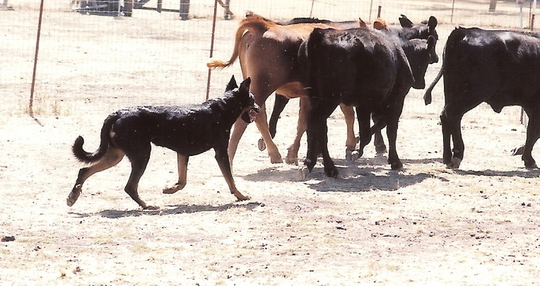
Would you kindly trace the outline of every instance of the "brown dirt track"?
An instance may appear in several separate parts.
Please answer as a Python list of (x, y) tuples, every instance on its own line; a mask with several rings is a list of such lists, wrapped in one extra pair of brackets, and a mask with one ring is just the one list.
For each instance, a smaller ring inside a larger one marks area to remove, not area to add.
[[(0, 182), (2, 201), (0, 237), (15, 237), (15, 241), (0, 242), (0, 285), (347, 285), (377, 283), (389, 285), (535, 285), (540, 277), (540, 210), (538, 170), (526, 170), (519, 157), (509, 157), (510, 150), (525, 141), (525, 128), (519, 123), (518, 108), (508, 108), (500, 116), (484, 105), (467, 114), (463, 122), (466, 153), (460, 170), (447, 169), (441, 162), (441, 133), (438, 118), (443, 102), (442, 83), (435, 89), (434, 105), (423, 107), (420, 90), (409, 93), (399, 131), (398, 151), (406, 167), (401, 171), (391, 171), (384, 157), (376, 157), (372, 145), (367, 147), (365, 156), (352, 164), (344, 161), (344, 123), (338, 111), (329, 119), (330, 151), (340, 169), (340, 178), (326, 178), (319, 163), (307, 180), (301, 180), (298, 167), (284, 164), (271, 165), (265, 153), (256, 148), (258, 131), (251, 125), (244, 136), (234, 163), (235, 178), (240, 191), (252, 197), (252, 201), (237, 203), (229, 193), (211, 151), (190, 159), (187, 188), (173, 195), (163, 195), (160, 190), (176, 181), (176, 156), (169, 150), (154, 147), (152, 158), (139, 188), (143, 200), (161, 207), (160, 211), (143, 211), (122, 191), (130, 170), (127, 159), (114, 168), (89, 179), (77, 204), (70, 208), (64, 203), (81, 165), (71, 156), (70, 147), (77, 135), (84, 135), (89, 151), (97, 147), (99, 130), (106, 115), (117, 108), (137, 104), (158, 104), (199, 102), (189, 94), (204, 94), (190, 83), (205, 83), (206, 41), (196, 42), (201, 53), (178, 62), (160, 58), (159, 45), (151, 44), (156, 38), (179, 45), (193, 45), (194, 38), (187, 42), (180, 36), (170, 36), (166, 31), (184, 24), (176, 20), (160, 34), (130, 42), (134, 36), (117, 34), (130, 44), (104, 51), (103, 57), (123, 49), (145, 52), (135, 55), (156, 65), (150, 66), (128, 61), (119, 66), (103, 67), (103, 58), (90, 56), (100, 48), (99, 33), (92, 33), (77, 13), (48, 13), (49, 28), (57, 21), (71, 23), (70, 30), (85, 31), (86, 37), (76, 37), (61, 27), (50, 29), (48, 33), (66, 41), (44, 40), (36, 108), (41, 126), (25, 114), (29, 76), (21, 72), (31, 70), (32, 47), (25, 50), (20, 58), (12, 55), (21, 46), (7, 45), (0, 54), (2, 66), (11, 69), (10, 77), (2, 79), (0, 127)], [(28, 25), (14, 21), (22, 12), (1, 13), (0, 23), (11, 23), (6, 38), (18, 40), (20, 45), (31, 47), (35, 32)], [(292, 141), (296, 118), (296, 102), (292, 102), (281, 119), (276, 141), (283, 155)], [(212, 96), (217, 96), (232, 73), (239, 75), (239, 67), (213, 73)], [(116, 25), (120, 31), (142, 21), (104, 18), (102, 25)], [(217, 56), (227, 58), (233, 43), (224, 34), (218, 36), (224, 43)], [(441, 39), (445, 39), (454, 26), (444, 25), (439, 28)], [(429, 68), (427, 82), (431, 81), (440, 67), (440, 63)], [(176, 70), (178, 64), (194, 67), (189, 72)], [(236, 24), (230, 21), (227, 25), (232, 36)], [(210, 20), (196, 19), (206, 25)], [(144, 19), (138, 29), (146, 28)], [(63, 61), (53, 56), (63, 54)], [(19, 73), (26, 78), (18, 82)]]

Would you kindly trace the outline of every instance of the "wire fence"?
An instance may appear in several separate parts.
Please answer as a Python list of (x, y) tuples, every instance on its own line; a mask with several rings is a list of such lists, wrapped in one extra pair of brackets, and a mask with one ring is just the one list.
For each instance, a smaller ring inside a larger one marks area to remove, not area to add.
[[(456, 25), (507, 28), (511, 29), (528, 28), (533, 8), (529, 1), (520, 6), (514, 1), (497, 1), (493, 10), (491, 0), (435, 0), (431, 1), (415, 0), (396, 1), (360, 0), (313, 1), (309, 0), (287, 1), (283, 0), (267, 1), (239, 0), (217, 1), (229, 5), (231, 16), (220, 4), (217, 8), (216, 26), (213, 34), (214, 0), (189, 1), (153, 0), (146, 2), (134, 2), (134, 7), (143, 9), (133, 9), (130, 17), (123, 16), (119, 7), (126, 6), (125, 1), (112, 2), (112, 13), (98, 13), (90, 8), (97, 5), (103, 8), (106, 2), (56, 0), (45, 1), (36, 73), (34, 107), (36, 114), (46, 116), (57, 116), (79, 114), (102, 114), (127, 105), (154, 104), (181, 104), (201, 102), (205, 99), (208, 71), (205, 64), (210, 56), (211, 40), (214, 35), (214, 57), (228, 59), (232, 51), (234, 41), (233, 37), (238, 22), (248, 9), (271, 19), (283, 20), (299, 17), (312, 17), (335, 20), (353, 20), (361, 18), (368, 22), (374, 20), (381, 5), (381, 16), (389, 23), (396, 23), (401, 13), (418, 22), (434, 14), (439, 20), (442, 41)], [(0, 5), (0, 95), (4, 102), (0, 107), (0, 118), (28, 113), (30, 92), (38, 28), (39, 2), (27, 0), (5, 1)], [(213, 72), (210, 81), (210, 97), (218, 96), (232, 74), (241, 79), (240, 67), (236, 65), (226, 70)], [(180, 20), (180, 3), (189, 3), (186, 20)], [(442, 51), (443, 42), (437, 48)]]

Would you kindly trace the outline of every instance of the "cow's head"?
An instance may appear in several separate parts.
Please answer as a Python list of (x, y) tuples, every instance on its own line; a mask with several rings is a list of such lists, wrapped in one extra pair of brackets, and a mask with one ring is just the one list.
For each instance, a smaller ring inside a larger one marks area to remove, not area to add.
[[(435, 42), (434, 41), (435, 46), (439, 38), (436, 29), (438, 22), (437, 17), (432, 16), (426, 21), (424, 21), (420, 24), (414, 25), (412, 21), (406, 16), (402, 14), (399, 19), (401, 27), (395, 27), (391, 28), (391, 31), (403, 40), (420, 39), (428, 39), (429, 37), (433, 37)], [(438, 62), (438, 57), (434, 48), (433, 51), (430, 56), (431, 56), (431, 63)]]
[(433, 36), (429, 36), (427, 40), (417, 39), (413, 39), (405, 42), (403, 49), (408, 59), (415, 81), (412, 87), (416, 89), (421, 89), (425, 88), (425, 74), (427, 70), (428, 65), (439, 60), (435, 52), (435, 45), (436, 41)]

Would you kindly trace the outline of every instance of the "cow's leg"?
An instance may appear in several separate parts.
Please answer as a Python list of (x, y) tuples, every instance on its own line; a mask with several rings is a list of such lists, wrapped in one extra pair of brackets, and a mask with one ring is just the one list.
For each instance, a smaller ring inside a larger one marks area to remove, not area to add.
[(280, 153), (277, 147), (273, 141), (269, 131), (269, 128), (267, 120), (265, 104), (264, 103), (259, 105), (260, 107), (260, 111), (257, 116), (255, 121), (258, 128), (268, 149), (268, 154), (272, 163), (282, 163), (283, 161)]
[(173, 186), (169, 188), (164, 189), (163, 192), (165, 194), (172, 194), (184, 188), (187, 182), (187, 167), (189, 159), (189, 156), (186, 156), (179, 153), (177, 153), (178, 173), (178, 182)]
[(80, 169), (75, 184), (67, 198), (67, 205), (72, 206), (76, 202), (80, 195), (82, 191), (82, 187), (84, 183), (89, 177), (98, 172), (105, 170), (114, 166), (118, 164), (123, 158), (125, 154), (122, 150), (110, 146), (103, 158), (91, 166)]
[(321, 152), (323, 159), (325, 174), (330, 177), (337, 177), (338, 172), (329, 154), (327, 146), (328, 137), (327, 136), (327, 120), (339, 103), (331, 101), (318, 101), (309, 113), (307, 129), (308, 135), (308, 150), (305, 163), (309, 170), (312, 170), (316, 162), (318, 153)]
[[(474, 102), (462, 102), (458, 104), (446, 104), (440, 116), (443, 136), (443, 163), (447, 165), (450, 168), (459, 168), (460, 165), (464, 157), (464, 144), (461, 131), (461, 121), (464, 114), (469, 110), (477, 106), (480, 102), (472, 103)], [(453, 149), (450, 143), (452, 139)], [(445, 97), (449, 97), (448, 93)]]
[(384, 118), (379, 115), (381, 113), (372, 113), (372, 119), (374, 123), (374, 124), (371, 131), (372, 135), (374, 135), (374, 141), (375, 149), (377, 154), (382, 154), (387, 152), (387, 150), (381, 131), (386, 125), (386, 123), (385, 118)]
[(248, 124), (243, 120), (240, 118), (238, 118), (233, 126), (233, 128), (230, 137), (228, 149), (228, 155), (230, 159), (230, 163), (232, 164), (238, 145), (241, 138), (246, 129)]
[(147, 145), (140, 144), (136, 150), (131, 150), (128, 152), (126, 154), (130, 161), (132, 170), (129, 178), (124, 190), (128, 195), (144, 209), (159, 209), (159, 207), (147, 205), (139, 196), (138, 191), (138, 186), (140, 179), (145, 171), (149, 160), (151, 151), (151, 146), (149, 142)]
[(377, 154), (383, 154), (387, 152), (387, 148), (384, 142), (384, 140), (380, 130), (374, 133), (374, 141), (375, 149)]
[(249, 200), (250, 198), (240, 193), (236, 187), (232, 174), (229, 159), (227, 153), (227, 148), (215, 148), (215, 158), (224, 177), (227, 183), (231, 193), (239, 200)]
[[(277, 130), (277, 123), (280, 117), (280, 115), (288, 103), (289, 99), (283, 95), (276, 93), (275, 96), (274, 106), (269, 121), (269, 131), (272, 138), (276, 138), (275, 137)], [(260, 151), (264, 151), (266, 148), (266, 144), (264, 143), (264, 139), (261, 137), (258, 142), (258, 147)]]
[(308, 97), (300, 97), (300, 104), (296, 135), (293, 144), (288, 148), (288, 152), (286, 158), (286, 164), (298, 164), (298, 153), (300, 146), (300, 142), (303, 135), (306, 131), (307, 127), (307, 120), (308, 114), (311, 109), (311, 103)]
[(362, 107), (357, 107), (356, 109), (358, 124), (359, 122), (359, 129), (360, 139), (358, 151), (358, 155), (360, 158), (363, 154), (363, 151), (366, 145), (371, 141), (371, 137), (370, 120), (371, 112), (368, 110)]
[(535, 113), (529, 111), (527, 114), (529, 116), (529, 120), (527, 128), (527, 135), (525, 145), (523, 151), (522, 159), (524, 162), (526, 168), (537, 168), (536, 162), (532, 156), (532, 151), (534, 146), (536, 142), (540, 137), (540, 116)]
[(357, 139), (355, 135), (354, 127), (355, 115), (353, 107), (342, 104), (340, 104), (340, 107), (345, 119), (347, 136), (346, 143), (345, 157), (347, 161), (354, 161), (360, 157), (356, 149)]
[(393, 170), (397, 170), (402, 168), (403, 166), (402, 162), (401, 162), (397, 153), (396, 146), (398, 123), (399, 120), (395, 118), (389, 120), (387, 127), (387, 134), (389, 146), (388, 162), (391, 166), (392, 171)]
[(289, 99), (283, 95), (276, 93), (275, 96), (274, 108), (269, 121), (269, 131), (273, 139), (275, 137), (277, 130), (277, 123), (281, 114), (288, 103)]

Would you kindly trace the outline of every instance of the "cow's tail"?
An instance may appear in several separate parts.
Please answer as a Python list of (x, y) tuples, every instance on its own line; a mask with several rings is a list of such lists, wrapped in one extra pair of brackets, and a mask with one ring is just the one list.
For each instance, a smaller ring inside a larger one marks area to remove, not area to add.
[(427, 105), (431, 104), (432, 100), (432, 91), (436, 85), (443, 75), (444, 73), (446, 59), (445, 61), (445, 55), (446, 51), (443, 51), (443, 60), (440, 71), (439, 72), (434, 80), (427, 89), (425, 93), (423, 98), (425, 103), (425, 105)]
[(259, 17), (248, 17), (242, 22), (240, 26), (237, 30), (235, 36), (235, 41), (234, 46), (233, 53), (228, 61), (211, 60), (207, 63), (207, 67), (211, 69), (219, 68), (221, 69), (229, 66), (233, 64), (239, 56), (240, 42), (242, 38), (245, 34), (250, 32), (254, 33), (256, 31), (261, 34), (268, 30), (269, 25), (276, 25), (272, 22), (267, 22), (263, 19)]
[(99, 161), (107, 152), (109, 148), (110, 142), (110, 133), (112, 126), (116, 121), (119, 117), (119, 115), (115, 113), (107, 117), (102, 127), (100, 137), (101, 136), (100, 145), (96, 151), (92, 152), (88, 152), (83, 149), (84, 141), (83, 137), (79, 136), (75, 141), (72, 147), (72, 151), (75, 157), (80, 161), (86, 163), (91, 163)]
[(236, 33), (235, 38), (235, 42), (234, 46), (233, 53), (228, 61), (212, 60), (211, 59), (208, 63), (207, 61), (207, 67), (211, 69), (215, 69), (217, 68), (221, 69), (227, 67), (231, 65), (235, 62), (238, 57), (239, 46), (240, 40), (243, 35), (245, 30), (239, 28)]

